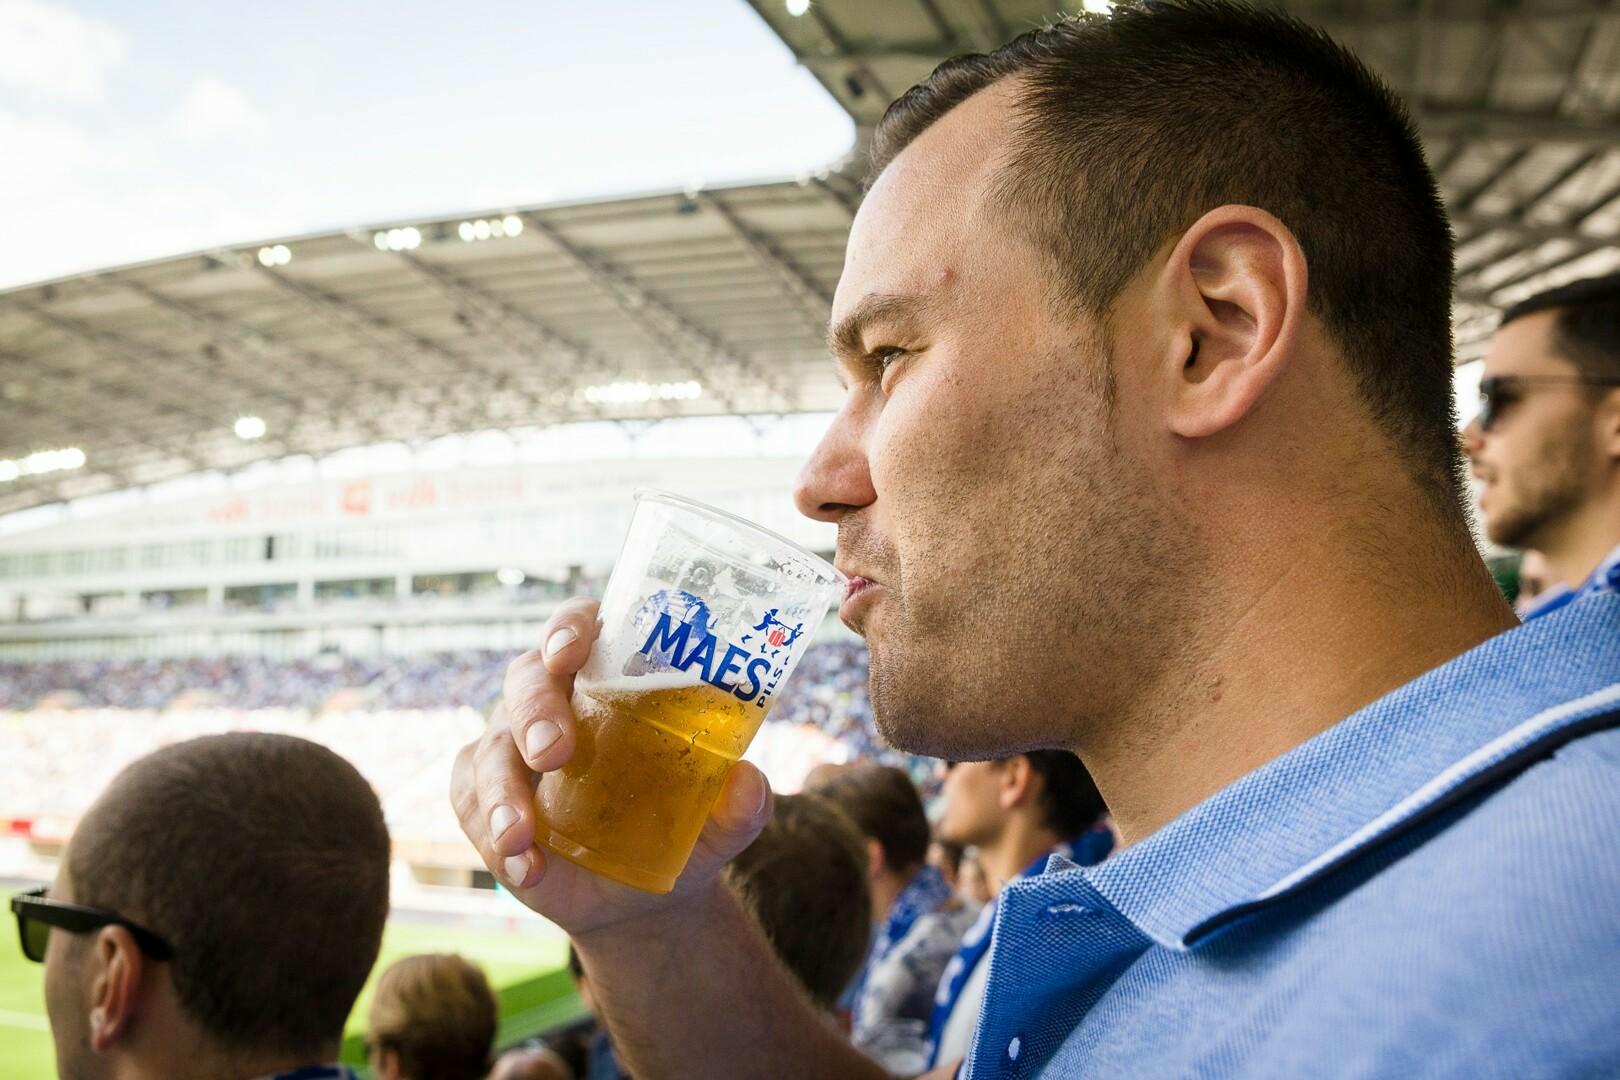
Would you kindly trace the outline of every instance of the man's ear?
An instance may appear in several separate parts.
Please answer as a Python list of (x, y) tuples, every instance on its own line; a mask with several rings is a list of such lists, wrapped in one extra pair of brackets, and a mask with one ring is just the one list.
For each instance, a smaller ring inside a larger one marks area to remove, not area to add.
[(119, 926), (107, 926), (97, 932), (89, 959), (92, 969), (89, 983), (91, 991), (88, 1037), (91, 1048), (98, 1053), (104, 1053), (128, 1036), (136, 1020), (143, 983), (148, 974), (146, 958), (127, 929)]
[(391, 1048), (382, 1048), (379, 1054), (379, 1068), (377, 1074), (377, 1080), (401, 1080), (403, 1075), (400, 1057), (397, 1051)]
[(1187, 439), (1212, 436), (1240, 422), (1291, 363), (1306, 307), (1307, 267), (1303, 251), (1291, 231), (1272, 215), (1254, 207), (1230, 205), (1212, 210), (1197, 220), (1175, 244), (1159, 279), (1161, 312), (1178, 331), (1171, 337), (1175, 349), (1164, 357), (1164, 376), (1171, 381), (1169, 420), (1173, 432)]
[(868, 861), (868, 873), (869, 879), (875, 879), (884, 871), (885, 863), (883, 849), (881, 844), (876, 838), (866, 837), (865, 844)]
[(1027, 757), (1020, 753), (1001, 762), (1000, 777), (999, 804), (1004, 809), (1011, 809), (1024, 803), (1032, 795), (1035, 773)]
[(1602, 453), (1616, 463), (1620, 465), (1620, 389), (1606, 391), (1595, 412), (1596, 442)]

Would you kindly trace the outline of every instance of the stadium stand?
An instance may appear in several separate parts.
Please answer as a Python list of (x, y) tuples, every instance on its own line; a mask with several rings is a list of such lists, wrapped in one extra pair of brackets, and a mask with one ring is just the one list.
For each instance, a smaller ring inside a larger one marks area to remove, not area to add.
[[(175, 658), (156, 660), (70, 660), (38, 664), (0, 663), (0, 732), (10, 750), (0, 786), (0, 821), (46, 823), (41, 834), (61, 833), (121, 766), (162, 744), (195, 735), (238, 729), (286, 732), (325, 744), (358, 765), (381, 795), (393, 834), (406, 844), (458, 844), (461, 835), (444, 801), (445, 762), (483, 723), (481, 711), (496, 699), (511, 651), (473, 650), (416, 657), (364, 658), (319, 657), (280, 662), (258, 657)], [(859, 642), (832, 641), (813, 646), (748, 754), (781, 790), (795, 790), (817, 762), (868, 758), (905, 766), (928, 797), (938, 790), (931, 761), (893, 752), (874, 729), (867, 691), (867, 651)]]

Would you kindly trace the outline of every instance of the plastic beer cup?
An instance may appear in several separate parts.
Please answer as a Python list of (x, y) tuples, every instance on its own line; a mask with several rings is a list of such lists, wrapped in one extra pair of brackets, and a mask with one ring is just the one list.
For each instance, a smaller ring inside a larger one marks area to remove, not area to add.
[(844, 578), (828, 562), (785, 539), (723, 511), (668, 493), (640, 489), (627, 537), (601, 602), (601, 633), (575, 683), (576, 749), (568, 765), (542, 776), (536, 792), (540, 843), (557, 854), (620, 882), (651, 892), (667, 893), (684, 867), (732, 764), (743, 755), (830, 605), (842, 597)]

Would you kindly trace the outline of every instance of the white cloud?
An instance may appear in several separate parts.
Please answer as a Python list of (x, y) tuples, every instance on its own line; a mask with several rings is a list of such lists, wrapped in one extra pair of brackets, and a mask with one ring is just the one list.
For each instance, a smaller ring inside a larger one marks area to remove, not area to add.
[(0, 0), (0, 82), (48, 97), (82, 101), (100, 97), (109, 72), (123, 60), (128, 50), (125, 36), (109, 22), (76, 13), (67, 7), (39, 0)]
[(193, 82), (174, 119), (175, 129), (189, 139), (203, 140), (231, 136), (248, 136), (261, 134), (266, 128), (265, 118), (241, 90), (212, 76), (202, 76)]
[(4, 148), (6, 164), (0, 171), (0, 204), (17, 205), (34, 197), (58, 193), (63, 182), (76, 176), (96, 159), (97, 155), (89, 139), (75, 126), (55, 120), (40, 120), (16, 115), (0, 110), (0, 147)]

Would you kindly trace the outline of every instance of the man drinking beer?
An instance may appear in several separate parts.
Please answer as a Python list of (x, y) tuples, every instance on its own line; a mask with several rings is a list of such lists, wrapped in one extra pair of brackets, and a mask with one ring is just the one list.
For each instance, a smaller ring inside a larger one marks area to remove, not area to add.
[[(1463, 505), (1450, 375), (1451, 234), (1410, 120), (1382, 84), (1326, 37), (1279, 14), (1198, 0), (1062, 21), (986, 55), (952, 60), (892, 105), (872, 139), (873, 181), (851, 232), (830, 341), (848, 395), (799, 483), (800, 508), (839, 527), (838, 564), (852, 580), (840, 614), (870, 644), (872, 701), (879, 727), (897, 747), (962, 761), (1054, 746), (1077, 752), (1108, 802), (1125, 849), (1093, 869), (1056, 861), (1002, 893), (967, 1074), (989, 1076), (1595, 1075), (1620, 1068), (1613, 981), (1620, 917), (1620, 596), (1595, 596), (1520, 628), (1475, 551)], [(470, 840), (523, 901), (571, 931), (628, 1070), (638, 1077), (879, 1076), (807, 1007), (716, 877), (770, 812), (761, 774), (736, 765), (675, 892), (658, 898), (608, 883), (534, 846), (533, 784), (574, 752), (570, 686), (595, 634), (589, 602), (560, 608), (538, 650), (514, 662), (490, 730), (458, 757), (451, 796)]]

